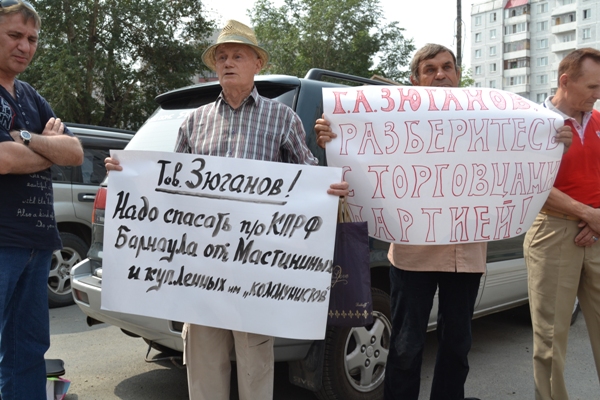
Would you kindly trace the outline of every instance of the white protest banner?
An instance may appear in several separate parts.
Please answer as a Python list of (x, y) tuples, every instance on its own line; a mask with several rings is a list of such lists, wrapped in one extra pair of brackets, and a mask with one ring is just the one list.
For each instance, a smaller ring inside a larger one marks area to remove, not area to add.
[(516, 236), (527, 230), (545, 201), (556, 177), (564, 146), (553, 138), (564, 121), (559, 115), (517, 95), (500, 90), (479, 88), (366, 86), (351, 88), (323, 88), (324, 114), (337, 138), (326, 145), (328, 165), (344, 168), (343, 180), (349, 182), (351, 190), (349, 201), (354, 221), (368, 221), (370, 236), (384, 241), (405, 244), (446, 244), (497, 240)]
[(341, 180), (341, 169), (165, 152), (115, 151), (111, 155), (120, 161), (124, 171), (111, 172), (107, 198), (104, 241), (102, 309), (193, 323), (234, 330), (299, 339), (323, 339), (325, 331), (337, 215), (338, 198), (325, 193), (330, 185)]

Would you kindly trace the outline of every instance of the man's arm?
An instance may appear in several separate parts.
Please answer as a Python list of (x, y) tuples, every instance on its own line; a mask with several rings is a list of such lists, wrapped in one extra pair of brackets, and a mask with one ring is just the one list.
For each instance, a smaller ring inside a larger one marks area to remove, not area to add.
[(48, 168), (53, 164), (48, 159), (32, 151), (21, 143), (9, 141), (0, 142), (0, 174), (28, 174), (38, 172)]
[[(52, 164), (74, 166), (83, 164), (83, 150), (79, 140), (75, 137), (64, 134), (64, 125), (59, 118), (50, 118), (41, 134), (32, 134), (32, 138), (27, 148), (50, 161)], [(19, 131), (10, 131), (11, 135), (17, 143), (21, 142)]]
[(557, 188), (553, 187), (545, 204), (544, 207), (565, 214), (575, 216), (591, 225), (595, 230), (600, 231), (600, 209), (595, 209), (580, 202), (572, 198)]
[(565, 214), (575, 216), (582, 220), (579, 226), (583, 229), (575, 239), (576, 244), (582, 246), (588, 246), (594, 244), (600, 236), (600, 209), (596, 209), (577, 201), (558, 189), (553, 187), (547, 200), (543, 207)]
[(83, 164), (83, 150), (79, 141), (76, 137), (66, 135), (54, 136), (46, 136), (42, 135), (32, 135), (33, 137), (29, 146), (30, 150), (51, 161), (51, 163), (63, 166), (77, 166)]

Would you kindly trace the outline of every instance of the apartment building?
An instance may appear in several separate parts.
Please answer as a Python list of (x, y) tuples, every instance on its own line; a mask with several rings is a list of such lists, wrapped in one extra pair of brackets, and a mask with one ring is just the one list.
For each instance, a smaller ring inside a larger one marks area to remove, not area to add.
[(558, 66), (563, 57), (574, 49), (585, 47), (600, 48), (600, 0), (473, 0), (471, 11), (471, 67), (476, 87), (484, 87), (497, 88), (516, 93), (535, 102), (541, 102), (549, 95), (555, 93), (557, 86)]

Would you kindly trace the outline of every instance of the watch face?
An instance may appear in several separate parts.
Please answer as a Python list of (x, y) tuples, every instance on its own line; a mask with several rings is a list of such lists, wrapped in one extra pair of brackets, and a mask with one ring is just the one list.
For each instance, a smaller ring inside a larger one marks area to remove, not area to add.
[(30, 142), (32, 135), (31, 137), (31, 133), (25, 130), (21, 130), (23, 131), (20, 131), (20, 136), (22, 140), (24, 145), (28, 146)]

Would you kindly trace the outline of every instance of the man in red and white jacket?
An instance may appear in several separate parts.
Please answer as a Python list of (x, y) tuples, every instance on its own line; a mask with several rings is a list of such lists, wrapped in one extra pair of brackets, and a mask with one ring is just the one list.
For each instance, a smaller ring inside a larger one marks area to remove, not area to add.
[(544, 105), (564, 117), (566, 125), (571, 127), (573, 134), (571, 147), (563, 156), (555, 183), (545, 204), (525, 238), (524, 251), (528, 272), (529, 294), (534, 343), (533, 361), (536, 400), (568, 399), (563, 373), (564, 369), (569, 328), (576, 297), (578, 298), (587, 324), (597, 370), (600, 371), (600, 247), (597, 243), (600, 233), (600, 113), (592, 107), (600, 97), (600, 51), (590, 48), (583, 48), (571, 52), (561, 61), (558, 71), (558, 89), (555, 95), (548, 98)]

